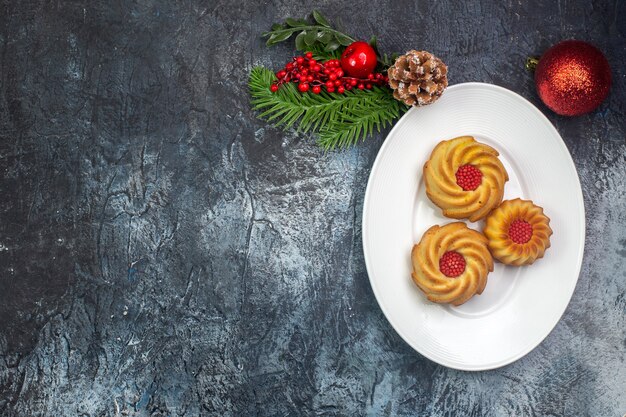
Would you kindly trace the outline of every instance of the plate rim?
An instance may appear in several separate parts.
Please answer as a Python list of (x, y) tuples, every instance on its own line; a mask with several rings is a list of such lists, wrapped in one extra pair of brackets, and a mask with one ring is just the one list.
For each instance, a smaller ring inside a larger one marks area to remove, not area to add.
[(388, 312), (386, 307), (381, 301), (381, 296), (373, 283), (371, 262), (368, 258), (369, 247), (368, 242), (368, 211), (373, 179), (384, 154), (389, 146), (390, 139), (398, 129), (404, 124), (411, 113), (419, 109), (415, 107), (410, 108), (395, 124), (386, 137), (376, 156), (371, 168), (365, 192), (362, 213), (362, 224), (361, 228), (363, 253), (369, 282), (377, 302), (386, 319), (398, 335), (416, 352), (434, 362), (452, 369), (467, 371), (484, 371), (499, 368), (510, 364), (525, 356), (541, 344), (554, 329), (561, 320), (571, 302), (572, 297), (579, 280), (583, 262), (586, 233), (586, 213), (583, 194), (579, 174), (571, 154), (559, 132), (546, 115), (527, 99), (519, 94), (504, 87), (493, 84), (480, 82), (466, 82), (449, 86), (447, 90), (454, 90), (473, 87), (495, 90), (523, 103), (558, 137), (558, 143), (566, 155), (567, 162), (576, 174), (575, 178), (577, 189), (576, 198), (582, 211), (581, 224), (581, 232), (578, 248), (578, 258), (576, 268), (576, 278), (571, 286), (567, 291), (567, 302), (564, 309), (558, 316), (547, 332), (540, 338), (536, 344), (531, 344), (512, 357), (492, 364), (471, 366), (459, 366), (441, 358), (436, 358), (421, 351), (411, 343), (401, 331)]

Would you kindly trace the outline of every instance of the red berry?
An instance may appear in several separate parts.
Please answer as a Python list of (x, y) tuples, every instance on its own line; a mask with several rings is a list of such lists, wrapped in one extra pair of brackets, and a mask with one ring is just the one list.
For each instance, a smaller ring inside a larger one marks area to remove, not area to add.
[(325, 84), (326, 87), (328, 88), (332, 88), (334, 87), (334, 83), (331, 81), (327, 81)]
[(366, 89), (370, 89), (372, 88), (372, 84), (370, 83), (368, 83), (365, 85)]
[(358, 85), (358, 89), (363, 90), (365, 87), (363, 83), (359, 83)]
[(321, 70), (321, 66), (318, 64), (316, 64), (312, 70), (315, 72), (320, 72)]
[(337, 79), (337, 75), (335, 73), (332, 73), (329, 75), (329, 79), (333, 81)]
[(335, 90), (335, 88), (333, 87), (328, 87), (326, 88), (329, 93), (333, 93)]
[(313, 56), (312, 52), (307, 52), (305, 55), (305, 56), (307, 59), (311, 59)]
[(302, 57), (296, 57), (296, 60), (297, 64), (302, 64), (304, 62), (304, 58)]
[(339, 78), (343, 77), (344, 75), (344, 71), (340, 69), (339, 69), (335, 71), (336, 76)]
[(278, 85), (274, 84), (272, 84), (270, 88), (271, 92), (277, 92), (279, 88)]
[(309, 75), (308, 77), (307, 75), (307, 80), (308, 82), (312, 82), (314, 79), (315, 78), (311, 75)]
[(467, 165), (460, 166), (455, 174), (457, 184), (465, 191), (472, 191), (477, 189), (480, 185), (482, 181), (482, 172), (477, 168), (472, 165), (466, 164)]
[(305, 92), (309, 90), (309, 84), (305, 83), (300, 83), (298, 86), (299, 91), (301, 92)]
[(316, 61), (315, 59), (310, 59), (308, 63), (310, 67), (315, 66), (317, 62)]
[(319, 94), (321, 91), (321, 87), (319, 86), (316, 86), (312, 87), (312, 92), (315, 94)]
[(283, 78), (286, 74), (287, 73), (283, 70), (280, 71), (275, 75), (279, 78)]
[(335, 86), (337, 87), (341, 85), (342, 84), (341, 80), (335, 80), (334, 83)]
[(337, 92), (340, 94), (344, 93), (345, 90), (343, 86), (339, 86), (337, 89)]
[(509, 238), (514, 242), (518, 244), (524, 244), (528, 242), (531, 238), (533, 233), (532, 225), (525, 221), (526, 220), (516, 219), (511, 224), (508, 231)]
[(353, 87), (356, 86), (357, 86), (357, 81), (356, 79), (352, 79), (351, 78), (350, 83)]
[(464, 258), (460, 253), (453, 251), (447, 251), (442, 256), (439, 261), (439, 268), (442, 273), (447, 276), (453, 278), (460, 276), (464, 271), (466, 266), (466, 262)]
[(374, 74), (371, 73), (367, 75), (367, 78), (370, 80), (374, 79)]
[(300, 74), (303, 75), (308, 75), (308, 70), (306, 69), (301, 69)]
[(287, 63), (285, 68), (289, 71), (293, 69), (293, 67), (294, 67), (292, 62), (288, 62), (290, 63)]

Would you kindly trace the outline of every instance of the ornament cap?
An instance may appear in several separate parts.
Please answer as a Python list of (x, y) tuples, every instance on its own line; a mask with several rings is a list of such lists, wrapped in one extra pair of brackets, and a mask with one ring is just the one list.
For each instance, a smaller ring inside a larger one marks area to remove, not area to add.
[(526, 58), (525, 67), (527, 71), (534, 72), (539, 62), (539, 57), (535, 56), (531, 56)]

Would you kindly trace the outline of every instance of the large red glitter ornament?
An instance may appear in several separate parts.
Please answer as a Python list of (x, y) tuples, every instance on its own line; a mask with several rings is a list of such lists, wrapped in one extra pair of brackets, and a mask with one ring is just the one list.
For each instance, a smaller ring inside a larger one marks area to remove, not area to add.
[(605, 100), (609, 93), (611, 82), (611, 73), (609, 64), (603, 53), (591, 44), (576, 40), (568, 40), (556, 44), (545, 52), (538, 61), (529, 60), (529, 65), (532, 69), (536, 63), (535, 76), (535, 82), (538, 94), (543, 102), (552, 110), (558, 114), (568, 116), (577, 116), (593, 111)]

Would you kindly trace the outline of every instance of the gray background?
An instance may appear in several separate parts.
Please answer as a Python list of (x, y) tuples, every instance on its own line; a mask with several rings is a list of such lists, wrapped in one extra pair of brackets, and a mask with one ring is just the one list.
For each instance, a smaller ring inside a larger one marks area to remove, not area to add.
[[(4, 416), (353, 415), (418, 416), (622, 416), (626, 411), (626, 149), (624, 117), (626, 106), (626, 5), (620, 1), (549, 1), (462, 2), (446, 1), (331, 2), (149, 1), (1, 1), (0, 10), (0, 414)], [(430, 50), (449, 64), (451, 84), (478, 80), (507, 87), (534, 102), (557, 127), (572, 154), (581, 179), (587, 214), (587, 238), (582, 272), (571, 302), (560, 323), (541, 345), (515, 364), (489, 372), (467, 373), (443, 368), (417, 354), (398, 337), (381, 313), (369, 286), (361, 248), (361, 209), (368, 174), (386, 131), (349, 150), (325, 153), (316, 146), (314, 137), (271, 129), (250, 110), (246, 79), (253, 64), (278, 69), (294, 54), (292, 43), (268, 49), (258, 35), (276, 21), (305, 15), (316, 7), (357, 37), (379, 36), (383, 51)], [(612, 65), (614, 82), (609, 99), (593, 114), (573, 118), (558, 117), (540, 103), (523, 60), (568, 37), (591, 41), (604, 51)]]

